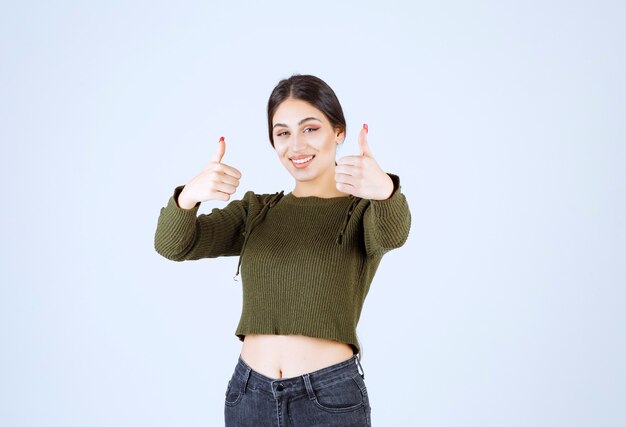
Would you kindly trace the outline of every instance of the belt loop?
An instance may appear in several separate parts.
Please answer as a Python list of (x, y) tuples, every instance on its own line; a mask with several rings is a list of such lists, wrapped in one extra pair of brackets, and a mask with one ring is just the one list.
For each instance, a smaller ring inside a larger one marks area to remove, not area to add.
[(302, 375), (302, 377), (304, 381), (308, 396), (310, 400), (315, 400), (315, 394), (313, 390), (312, 386), (310, 382), (309, 373)]
[(243, 385), (243, 389), (242, 391), (244, 395), (246, 393), (248, 381), (250, 377), (251, 373), (251, 368), (247, 367), (246, 369), (246, 373), (244, 374), (245, 378), (245, 380)]
[(358, 355), (354, 355), (354, 357), (358, 366), (359, 369), (360, 367), (360, 372), (359, 372), (363, 380), (365, 378), (364, 371), (360, 363), (359, 359), (360, 358), (356, 356)]

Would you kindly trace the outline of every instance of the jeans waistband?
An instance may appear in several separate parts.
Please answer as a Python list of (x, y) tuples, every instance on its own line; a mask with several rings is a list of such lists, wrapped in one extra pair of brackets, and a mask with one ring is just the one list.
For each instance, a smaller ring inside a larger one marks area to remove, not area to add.
[(356, 354), (349, 359), (316, 371), (293, 377), (276, 379), (268, 377), (254, 370), (242, 359), (240, 354), (235, 370), (235, 375), (241, 379), (244, 393), (247, 388), (261, 390), (276, 396), (276, 391), (288, 393), (305, 393), (307, 390), (307, 384), (321, 387), (339, 380), (352, 377), (359, 375), (364, 378), (363, 370)]

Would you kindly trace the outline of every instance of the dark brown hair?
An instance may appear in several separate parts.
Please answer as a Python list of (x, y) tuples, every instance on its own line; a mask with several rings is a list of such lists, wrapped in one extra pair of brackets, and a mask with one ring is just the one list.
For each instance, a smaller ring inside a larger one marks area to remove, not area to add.
[(275, 113), (281, 103), (290, 98), (306, 101), (324, 114), (334, 128), (344, 132), (345, 138), (346, 127), (346, 123), (341, 105), (335, 93), (330, 86), (318, 77), (310, 75), (301, 75), (295, 74), (288, 78), (280, 81), (273, 90), (268, 101), (267, 110), (269, 137), (271, 145), (274, 146), (273, 135), (273, 126), (272, 121)]

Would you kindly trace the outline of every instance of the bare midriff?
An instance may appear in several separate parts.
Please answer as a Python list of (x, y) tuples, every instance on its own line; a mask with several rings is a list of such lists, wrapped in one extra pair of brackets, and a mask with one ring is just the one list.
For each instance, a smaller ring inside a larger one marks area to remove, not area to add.
[(262, 335), (250, 334), (245, 336), (241, 352), (241, 357), (246, 364), (256, 371), (270, 378), (277, 379), (294, 377), (315, 371), (349, 359), (354, 355), (351, 345), (337, 341), (300, 335)]

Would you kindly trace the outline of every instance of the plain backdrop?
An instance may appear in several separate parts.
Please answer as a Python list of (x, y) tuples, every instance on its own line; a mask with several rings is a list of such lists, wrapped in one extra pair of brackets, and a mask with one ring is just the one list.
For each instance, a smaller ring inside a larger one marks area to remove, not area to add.
[[(370, 147), (383, 169), (398, 174), (412, 211), (412, 228), (407, 245), (385, 256), (367, 297), (358, 330), (375, 426), (626, 426), (626, 287), (626, 29), (626, 5), (619, 1), (451, 1), (301, 2), (115, 1), (2, 1), (0, 16), (0, 171), (2, 183), (0, 321), (0, 426), (222, 426), (224, 392), (242, 346), (234, 334), (241, 310), (241, 283), (233, 280), (237, 257), (176, 263), (156, 254), (153, 241), (158, 215), (175, 188), (191, 179), (209, 159), (220, 136), (228, 140), (224, 161), (244, 173), (237, 198), (250, 188), (258, 192), (291, 191), (293, 184), (268, 142), (265, 112), (268, 95), (279, 80), (295, 73), (318, 75), (335, 89), (348, 120), (348, 139), (337, 156), (357, 154), (357, 130), (367, 121)], [(225, 204), (203, 203), (200, 213)]]

